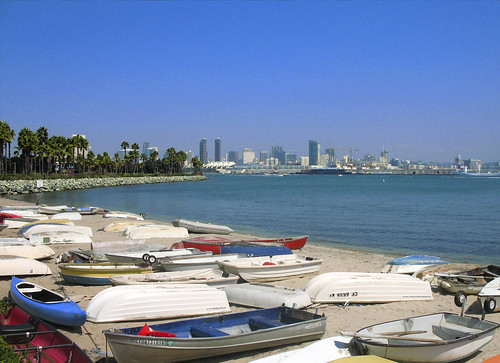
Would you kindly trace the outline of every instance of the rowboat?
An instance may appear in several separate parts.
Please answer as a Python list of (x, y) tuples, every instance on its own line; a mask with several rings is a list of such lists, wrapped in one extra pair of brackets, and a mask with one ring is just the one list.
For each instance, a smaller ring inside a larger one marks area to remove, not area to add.
[(233, 243), (227, 244), (222, 246), (220, 250), (220, 254), (225, 254), (238, 253), (253, 257), (260, 256), (269, 256), (289, 254), (293, 254), (292, 250), (282, 245), (274, 245), (270, 243), (249, 243), (244, 242), (240, 243)]
[(91, 243), (92, 241), (91, 237), (88, 234), (84, 233), (69, 231), (44, 231), (30, 234), (29, 239), (30, 243), (37, 244), (49, 244), (72, 243)]
[(152, 224), (143, 224), (141, 225), (136, 225), (125, 228), (123, 235), (130, 239), (139, 239), (162, 238), (184, 238), (188, 236), (188, 232), (186, 228), (180, 227), (175, 227), (170, 225)]
[(33, 259), (38, 260), (46, 259), (51, 257), (55, 255), (54, 250), (47, 246), (41, 245), (24, 244), (22, 245), (0, 245), (0, 255), (5, 256), (14, 256)]
[(48, 219), (47, 215), (42, 217), (44, 218), (27, 217), (9, 218), (5, 218), (3, 222), (3, 224), (7, 226), (6, 228), (13, 229), (21, 228), (22, 227), (28, 223), (29, 223), (43, 219)]
[(113, 211), (109, 211), (102, 216), (105, 218), (119, 218), (136, 220), (143, 221), (144, 219), (143, 215), (126, 212)]
[(382, 303), (398, 301), (425, 300), (433, 300), (431, 288), (429, 283), (408, 275), (375, 273), (341, 272), (331, 272), (322, 274), (309, 281), (305, 288), (305, 292), (311, 297), (312, 302), (317, 303)]
[(245, 255), (233, 254), (229, 254), (227, 255), (219, 255), (211, 256), (213, 255), (201, 256), (192, 256), (180, 257), (173, 260), (161, 260), (160, 262), (161, 266), (164, 271), (184, 271), (188, 270), (214, 268), (218, 268), (218, 261), (229, 261), (237, 259), (244, 259), (249, 258)]
[(29, 229), (22, 233), (24, 237), (29, 239), (32, 234), (36, 234), (46, 232), (53, 232), (57, 233), (62, 232), (68, 232), (84, 234), (90, 237), (94, 236), (93, 235), (91, 227), (83, 226), (73, 226), (69, 225), (51, 224), (46, 223), (42, 224), (38, 224)]
[(0, 211), (0, 224), (3, 224), (5, 218), (21, 218), (21, 216), (13, 213), (6, 212)]
[(186, 228), (189, 232), (194, 233), (220, 234), (225, 235), (229, 234), (234, 232), (230, 227), (222, 225), (218, 225), (214, 224), (188, 220), (179, 218), (172, 221), (172, 224), (176, 227), (182, 227)]
[(360, 351), (397, 361), (412, 362), (448, 362), (466, 358), (472, 355), (491, 341), (499, 324), (467, 316), (462, 316), (451, 313), (437, 313), (377, 324), (362, 329), (353, 334), (356, 344)]
[(147, 263), (155, 267), (160, 268), (160, 260), (165, 259), (175, 259), (176, 257), (187, 256), (197, 256), (212, 255), (208, 252), (204, 252), (194, 249), (175, 249), (173, 250), (147, 251), (135, 252), (129, 252), (107, 253), (105, 254), (109, 262), (114, 263), (129, 263), (136, 264)]
[(104, 231), (107, 232), (124, 232), (124, 231), (127, 227), (144, 224), (144, 221), (132, 220), (122, 220), (124, 221), (119, 221), (111, 223), (104, 227)]
[[(150, 245), (146, 244), (146, 240), (116, 240), (112, 241), (100, 241), (91, 243), (91, 249), (96, 253), (103, 254), (107, 253), (126, 252), (132, 252), (147, 251), (151, 249)], [(165, 245), (159, 245), (158, 248), (159, 249), (165, 248)]]
[(238, 275), (247, 282), (268, 282), (306, 276), (318, 273), (322, 263), (322, 259), (293, 254), (291, 255), (263, 256), (259, 257), (249, 257), (245, 259), (238, 259), (227, 261), (222, 261), (218, 262), (219, 268), (225, 272)]
[(500, 277), (498, 277), (488, 283), (483, 287), (479, 293), (478, 298), (485, 311), (489, 313), (496, 312), (500, 311)]
[(13, 276), (11, 281), (10, 290), (10, 296), (14, 302), (32, 315), (49, 322), (61, 325), (76, 327), (83, 325), (86, 320), (86, 313), (73, 301), (58, 293), (33, 283), (27, 282)]
[(129, 328), (104, 330), (104, 334), (114, 356), (118, 363), (169, 362), (175, 362), (229, 354), (284, 345), (296, 344), (321, 338), (326, 330), (326, 317), (318, 314), (286, 307), (269, 308), (202, 318), (184, 320), (161, 324)]
[[(349, 348), (351, 338), (342, 336), (334, 336), (319, 340), (310, 344), (303, 348), (296, 349), (279, 353), (273, 355), (250, 361), (249, 363), (293, 363), (310, 361), (313, 356), (314, 358), (314, 363), (328, 363), (334, 361), (339, 363), (344, 361), (342, 358), (352, 357)], [(376, 363), (378, 360), (366, 361), (367, 362)], [(367, 356), (356, 356), (361, 357), (369, 357)], [(385, 362), (389, 362), (387, 359)]]
[(82, 215), (78, 212), (76, 211), (73, 211), (69, 212), (63, 212), (55, 214), (50, 218), (53, 219), (63, 219), (74, 220), (80, 220), (82, 219)]
[(172, 284), (170, 285), (126, 285), (110, 287), (100, 292), (92, 298), (87, 307), (87, 320), (95, 323), (140, 320), (162, 319), (229, 312), (230, 308), (226, 295), (223, 291), (203, 284)]
[(113, 285), (135, 285), (146, 284), (151, 285), (179, 283), (186, 284), (206, 284), (210, 286), (218, 288), (236, 284), (239, 280), (239, 276), (225, 273), (218, 269), (199, 269), (197, 270), (166, 272), (157, 272), (141, 274), (120, 275), (110, 276), (110, 280)]
[(65, 212), (72, 209), (66, 205), (60, 205), (54, 206), (42, 205), (38, 207), (38, 213), (48, 214), (53, 215), (58, 213)]
[(123, 264), (101, 263), (63, 263), (58, 265), (62, 276), (65, 282), (72, 284), (83, 285), (104, 285), (111, 284), (109, 277), (114, 275), (140, 273), (151, 273), (152, 271), (151, 267), (145, 265)]
[(394, 259), (389, 261), (383, 268), (381, 272), (386, 273), (412, 274), (421, 269), (431, 265), (437, 265), (448, 264), (448, 262), (442, 261), (439, 257), (423, 255), (413, 255)]
[(38, 220), (25, 224), (19, 229), (18, 234), (23, 236), (25, 232), (29, 229), (33, 227), (41, 224), (60, 225), (65, 225), (74, 226), (74, 222), (73, 222), (68, 219), (65, 218), (61, 219), (50, 219)]
[(500, 266), (494, 265), (485, 266), (465, 271), (460, 271), (454, 274), (444, 274), (438, 273), (434, 275), (438, 276), (441, 280), (440, 287), (446, 291), (451, 293), (455, 293), (462, 291), (467, 294), (472, 294), (477, 295), (486, 284), (497, 277), (500, 277)]
[(225, 287), (224, 289), (230, 303), (234, 304), (259, 308), (269, 308), (283, 305), (288, 307), (303, 308), (311, 305), (311, 301), (309, 295), (302, 290), (299, 290), (283, 286), (257, 283), (242, 283)]
[(5, 297), (1, 303), (4, 308), (0, 314), (0, 322), (2, 327), (0, 331), (0, 335), (17, 353), (26, 354), (26, 361), (32, 362), (75, 363), (92, 363), (93, 361), (72, 341), (49, 324), (32, 315)]
[(13, 246), (28, 245), (30, 244), (29, 240), (28, 240), (24, 238), (17, 238), (13, 237), (15, 238), (0, 238), (0, 245), (3, 246)]
[(216, 238), (212, 237), (206, 238), (200, 237), (196, 237), (182, 240), (182, 242), (172, 245), (172, 248), (196, 248), (205, 251), (211, 251), (215, 254), (221, 254), (221, 247), (231, 244), (242, 243), (271, 244), (283, 246), (293, 250), (294, 249), (300, 249), (304, 247), (307, 241), (308, 236), (300, 236), (298, 237), (281, 238), (261, 239), (239, 240), (233, 240), (222, 237)]
[(476, 264), (454, 263), (448, 263), (450, 264), (438, 265), (432, 265), (421, 269), (412, 274), (412, 276), (421, 279), (421, 280), (430, 282), (432, 287), (438, 287), (442, 280), (437, 276), (435, 274), (443, 273), (448, 274), (455, 274), (461, 271), (472, 270), (481, 266)]
[(82, 215), (90, 215), (97, 214), (100, 209), (99, 207), (78, 207), (74, 209)]
[(0, 276), (11, 276), (46, 275), (51, 275), (52, 273), (49, 267), (44, 263), (33, 259), (14, 256), (0, 256)]

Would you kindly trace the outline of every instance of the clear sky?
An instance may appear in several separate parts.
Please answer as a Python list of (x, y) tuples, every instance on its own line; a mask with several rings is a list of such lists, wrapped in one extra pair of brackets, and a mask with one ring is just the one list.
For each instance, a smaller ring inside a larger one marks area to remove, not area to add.
[(161, 155), (169, 147), (198, 154), (200, 139), (207, 138), (209, 158), (214, 158), (214, 138), (221, 137), (223, 153), (250, 148), (257, 153), (281, 145), (288, 151), (307, 156), (309, 139), (320, 141), (321, 147), (356, 148), (355, 158), (369, 153), (378, 156), (384, 147), (393, 158), (430, 161), (452, 161), (455, 156), (493, 161), (500, 160), (500, 1), (125, 1), (18, 1), (0, 0), (0, 119), (7, 122), (18, 133), (23, 126), (35, 130), (44, 125), (52, 135), (86, 134), (95, 153), (109, 152), (112, 156), (124, 141), (141, 145), (145, 140), (158, 147)]

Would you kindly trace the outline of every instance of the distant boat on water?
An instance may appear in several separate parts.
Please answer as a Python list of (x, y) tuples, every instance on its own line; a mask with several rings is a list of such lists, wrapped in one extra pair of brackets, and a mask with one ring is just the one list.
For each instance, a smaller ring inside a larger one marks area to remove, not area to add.
[(469, 176), (476, 177), (500, 177), (500, 172), (490, 172), (492, 171), (485, 172), (481, 172), (481, 171), (480, 167), (478, 172), (468, 172), (468, 170), (467, 166), (461, 166), (456, 169), (452, 174), (455, 175)]

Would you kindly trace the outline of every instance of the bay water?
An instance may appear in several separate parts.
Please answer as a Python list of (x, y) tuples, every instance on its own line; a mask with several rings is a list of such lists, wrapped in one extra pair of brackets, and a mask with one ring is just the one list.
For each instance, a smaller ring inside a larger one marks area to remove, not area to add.
[(180, 218), (227, 225), (237, 232), (259, 236), (280, 237), (309, 235), (309, 242), (328, 246), (398, 255), (424, 254), (438, 256), (451, 262), (466, 262), (484, 264), (500, 264), (500, 178), (426, 175), (299, 175), (276, 176), (208, 174), (208, 181), (141, 185), (19, 195), (13, 198), (34, 203), (53, 205), (64, 204), (71, 206), (97, 206), (106, 209), (145, 213), (147, 219), (166, 221)]

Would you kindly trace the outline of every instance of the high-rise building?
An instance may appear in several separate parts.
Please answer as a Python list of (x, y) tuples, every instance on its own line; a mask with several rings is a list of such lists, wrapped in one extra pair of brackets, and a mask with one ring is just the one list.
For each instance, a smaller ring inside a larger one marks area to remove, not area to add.
[(215, 156), (214, 160), (215, 162), (219, 162), (222, 161), (221, 152), (221, 140), (220, 138), (216, 138), (215, 141)]
[(380, 156), (380, 162), (381, 164), (386, 165), (389, 163), (389, 153), (388, 151), (384, 149), (381, 153)]
[(309, 140), (309, 165), (319, 165), (320, 155), (320, 145), (317, 141)]
[(286, 158), (286, 152), (283, 150), (278, 150), (280, 151), (276, 151), (274, 157), (275, 158), (279, 161), (279, 165), (287, 165)]
[(269, 157), (269, 152), (267, 151), (260, 151), (260, 156), (259, 161), (262, 162), (266, 162)]
[(284, 150), (283, 146), (272, 146), (271, 152), (271, 156), (274, 158), (278, 158), (277, 154), (278, 152), (282, 152)]
[(206, 138), (204, 138), (200, 141), (199, 148), (199, 159), (201, 163), (205, 165), (206, 164), (208, 163), (207, 146), (207, 142)]
[(146, 141), (143, 144), (143, 149), (142, 153), (147, 155), (147, 149), (151, 147), (150, 142)]
[(243, 152), (243, 164), (249, 164), (254, 162), (255, 158), (255, 152), (252, 152), (250, 148), (245, 148)]
[(239, 161), (238, 156), (239, 156), (237, 151), (229, 151), (227, 161), (229, 162), (233, 162), (238, 163)]

